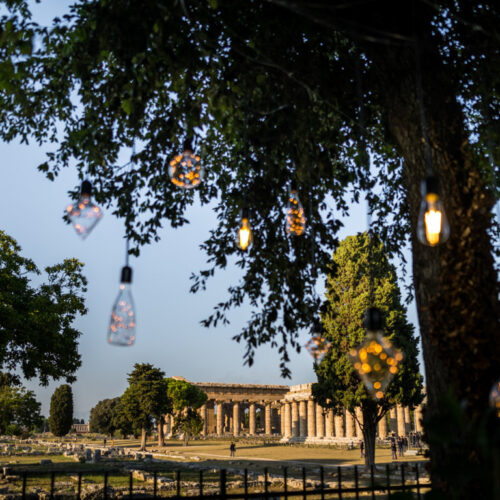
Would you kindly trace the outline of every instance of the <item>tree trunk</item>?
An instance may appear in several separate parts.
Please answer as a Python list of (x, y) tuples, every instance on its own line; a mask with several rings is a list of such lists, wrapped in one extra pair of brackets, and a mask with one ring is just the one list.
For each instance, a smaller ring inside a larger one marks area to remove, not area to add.
[(376, 431), (378, 419), (377, 418), (377, 413), (372, 410), (374, 409), (362, 406), (363, 418), (363, 423), (361, 426), (364, 442), (365, 466), (375, 465), (375, 453)]
[(141, 430), (141, 445), (140, 450), (145, 451), (146, 449), (146, 439), (147, 435), (146, 430), (144, 427)]
[[(500, 311), (497, 276), (494, 267), (490, 237), (492, 198), (481, 177), (479, 166), (472, 159), (462, 110), (455, 97), (457, 90), (438, 54), (431, 41), (426, 46), (421, 58), (422, 63), (424, 102), (430, 133), (433, 169), (441, 183), (442, 195), (452, 232), (447, 243), (433, 248), (424, 246), (417, 241), (416, 231), (420, 200), (420, 183), (426, 173), (415, 81), (415, 53), (412, 47), (373, 51), (374, 65), (383, 92), (387, 96), (386, 111), (390, 131), (405, 160), (404, 169), (410, 218), (414, 284), (425, 365), (428, 398), (426, 421), (439, 414), (439, 403), (449, 391), (459, 401), (465, 402), (468, 418), (479, 420), (488, 408), (488, 395), (493, 382), (499, 377), (500, 343), (498, 339)], [(454, 457), (449, 445), (441, 439), (431, 444), (432, 482), (445, 492), (454, 487), (437, 469), (448, 465), (452, 470)], [(461, 460), (480, 460), (476, 453), (469, 454), (464, 450)]]
[(164, 427), (163, 429), (164, 423), (164, 418), (162, 415), (158, 420), (158, 447), (163, 447), (165, 446), (164, 433)]

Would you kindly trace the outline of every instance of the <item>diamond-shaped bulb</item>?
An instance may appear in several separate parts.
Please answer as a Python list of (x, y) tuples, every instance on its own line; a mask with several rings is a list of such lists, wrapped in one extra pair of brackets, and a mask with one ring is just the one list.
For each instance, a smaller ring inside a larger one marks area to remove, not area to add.
[(66, 209), (69, 219), (78, 235), (83, 239), (87, 237), (103, 216), (102, 210), (91, 201), (91, 192), (92, 188), (90, 182), (84, 181), (81, 188), (81, 194), (77, 203), (68, 205)]
[(495, 409), (497, 415), (500, 419), (500, 380), (498, 380), (493, 386), (490, 392), (489, 399), (490, 406)]
[(350, 360), (369, 393), (377, 399), (381, 399), (384, 397), (386, 388), (398, 370), (398, 365), (403, 359), (402, 353), (396, 348), (391, 343), (387, 338), (383, 336), (381, 331), (369, 331), (364, 341), (350, 351)]

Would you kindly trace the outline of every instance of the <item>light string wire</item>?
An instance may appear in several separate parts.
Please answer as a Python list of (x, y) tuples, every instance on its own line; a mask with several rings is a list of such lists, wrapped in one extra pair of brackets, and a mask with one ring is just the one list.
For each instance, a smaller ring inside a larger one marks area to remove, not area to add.
[(422, 53), (421, 42), (417, 37), (414, 44), (415, 52), (416, 85), (417, 98), (419, 110), (419, 115), (424, 145), (424, 154), (427, 173), (428, 176), (433, 175), (432, 159), (432, 155), (430, 143), (430, 135), (428, 122), (426, 116), (424, 104), (423, 83), (421, 63)]
[[(361, 73), (361, 53), (357, 50), (355, 65), (355, 81), (357, 98), (359, 127), (359, 134), (358, 138), (362, 164), (367, 171), (368, 178), (371, 174), (370, 163), (370, 157), (367, 149), (366, 136), (364, 103), (363, 102), (363, 93)], [(371, 228), (372, 219), (371, 216), (371, 198), (369, 192), (367, 191), (366, 199), (367, 203), (366, 218), (367, 234), (369, 239), (368, 244), (368, 268), (369, 290), (369, 306), (373, 308), (374, 302), (374, 279), (372, 262), (373, 258), (373, 236)]]
[[(125, 232), (126, 245), (125, 260), (125, 266), (129, 267), (129, 249), (130, 247), (129, 236), (126, 229)], [(130, 167), (131, 167), (129, 173), (130, 174), (135, 164), (136, 149), (136, 145), (135, 138), (134, 138), (132, 146), (132, 152), (131, 159), (129, 163)]]

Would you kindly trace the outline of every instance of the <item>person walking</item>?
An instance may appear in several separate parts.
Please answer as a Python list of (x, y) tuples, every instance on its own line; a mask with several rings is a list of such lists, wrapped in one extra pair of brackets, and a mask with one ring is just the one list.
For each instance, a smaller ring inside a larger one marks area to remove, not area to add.
[(231, 442), (230, 447), (230, 456), (233, 457), (235, 456), (236, 447), (234, 442)]
[(394, 437), (392, 437), (391, 440), (391, 446), (392, 458), (393, 460), (397, 460), (398, 459), (397, 454), (396, 442)]
[(363, 458), (364, 458), (365, 454), (364, 456), (364, 443), (363, 439), (360, 443), (360, 457)]

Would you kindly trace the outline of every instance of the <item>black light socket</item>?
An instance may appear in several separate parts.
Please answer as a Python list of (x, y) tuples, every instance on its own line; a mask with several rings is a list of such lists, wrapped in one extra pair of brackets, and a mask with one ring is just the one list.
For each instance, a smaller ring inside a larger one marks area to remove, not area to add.
[(81, 185), (81, 195), (84, 195), (91, 196), (92, 192), (92, 185), (88, 180), (84, 180)]
[(125, 266), (122, 268), (121, 275), (121, 283), (127, 284), (132, 282), (132, 268), (129, 266)]
[(383, 329), (383, 320), (381, 311), (377, 308), (370, 308), (365, 311), (364, 324), (365, 328), (369, 331), (377, 331)]
[(189, 138), (186, 138), (183, 144), (183, 150), (186, 151), (193, 151), (193, 140), (191, 137), (187, 137)]
[(440, 195), (440, 186), (438, 178), (435, 176), (428, 176), (422, 181), (421, 186), (421, 192), (423, 197), (429, 194), (433, 194)]
[(313, 322), (313, 326), (311, 332), (311, 333), (316, 334), (321, 334), (323, 330), (323, 326), (321, 322), (320, 318), (316, 317)]
[(292, 180), (290, 186), (291, 191), (297, 191), (298, 187), (297, 186), (297, 182), (294, 180)]
[(244, 205), (241, 210), (241, 218), (244, 219), (249, 219), (249, 210), (247, 206), (245, 205)]

